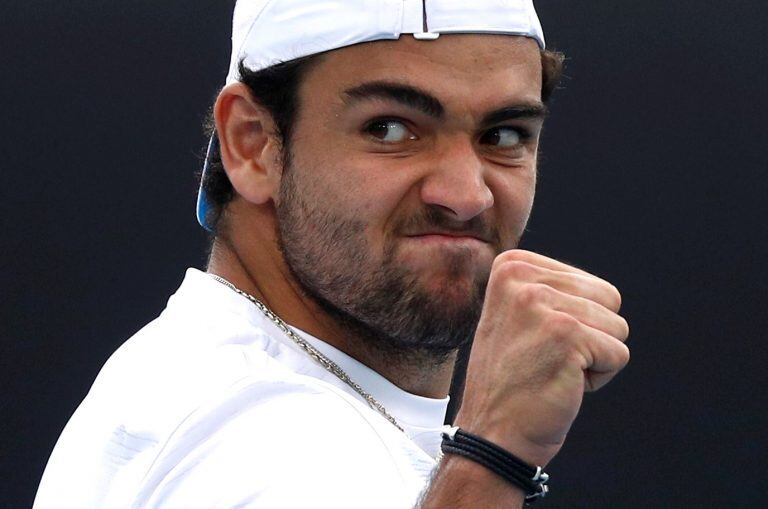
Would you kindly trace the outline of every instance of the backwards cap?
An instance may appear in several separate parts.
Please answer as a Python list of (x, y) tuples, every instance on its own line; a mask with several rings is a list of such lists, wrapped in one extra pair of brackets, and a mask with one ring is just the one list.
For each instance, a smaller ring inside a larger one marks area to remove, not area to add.
[[(437, 39), (440, 34), (463, 33), (500, 34), (532, 37), (543, 50), (546, 42), (532, 0), (238, 0), (234, 10), (232, 40), (232, 52), (226, 84), (240, 81), (238, 69), (241, 59), (246, 68), (255, 72), (276, 64), (364, 42), (398, 39), (403, 34), (412, 34), (416, 39), (429, 40)], [(212, 151), (216, 150), (217, 139), (215, 133), (209, 145), (197, 203), (197, 220), (207, 231), (213, 231), (208, 216), (213, 207), (203, 188)]]

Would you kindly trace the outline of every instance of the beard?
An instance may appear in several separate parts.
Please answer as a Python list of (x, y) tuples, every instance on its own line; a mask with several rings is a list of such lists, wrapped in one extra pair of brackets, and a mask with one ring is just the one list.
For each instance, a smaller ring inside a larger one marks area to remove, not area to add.
[[(322, 205), (330, 202), (315, 199), (306, 193), (314, 186), (301, 187), (297, 181), (296, 172), (286, 167), (281, 184), (277, 212), (277, 240), (288, 269), (305, 294), (313, 300), (348, 333), (364, 341), (364, 347), (392, 360), (427, 361), (435, 365), (441, 364), (458, 348), (471, 343), (481, 314), (490, 268), (473, 269), (476, 253), (472, 249), (452, 250), (445, 254), (443, 276), (437, 286), (427, 289), (420, 281), (420, 275), (397, 261), (395, 234), (416, 228), (427, 231), (431, 228), (451, 229), (452, 220), (436, 207), (429, 206), (393, 227), (394, 234), (385, 239), (383, 253), (376, 257), (366, 237), (366, 223), (358, 218), (343, 216)], [(465, 231), (488, 231), (486, 227), (478, 217), (465, 224)], [(495, 239), (498, 247), (498, 232), (490, 231), (486, 235)]]

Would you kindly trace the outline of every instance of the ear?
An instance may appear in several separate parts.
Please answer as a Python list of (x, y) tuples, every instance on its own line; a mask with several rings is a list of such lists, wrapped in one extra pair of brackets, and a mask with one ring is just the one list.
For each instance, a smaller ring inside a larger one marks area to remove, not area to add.
[(271, 114), (253, 99), (247, 86), (242, 83), (233, 83), (223, 88), (218, 97), (214, 109), (214, 114), (222, 161), (226, 173), (236, 192), (247, 201), (256, 204), (263, 204), (275, 198), (282, 173), (279, 139), (276, 134), (276, 128)]

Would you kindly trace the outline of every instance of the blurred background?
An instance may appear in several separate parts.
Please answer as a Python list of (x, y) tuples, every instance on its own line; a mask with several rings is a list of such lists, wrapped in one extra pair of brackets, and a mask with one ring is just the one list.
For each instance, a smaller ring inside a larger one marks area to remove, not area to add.
[[(632, 328), (630, 365), (610, 386), (587, 397), (564, 449), (549, 466), (553, 492), (542, 508), (761, 507), (765, 487), (766, 428), (766, 372), (768, 203), (766, 5), (758, 0), (721, 2), (648, 0), (536, 1), (551, 46), (568, 54), (566, 78), (555, 96), (543, 141), (539, 195), (524, 247), (580, 266), (613, 282), (624, 292), (624, 313)], [(230, 18), (234, 1), (29, 1), (4, 4), (0, 31), (1, 179), (0, 192), (0, 507), (30, 507), (48, 456), (59, 434), (107, 358), (123, 341), (160, 312), (188, 266), (204, 267), (207, 239), (195, 220), (196, 173), (205, 141), (200, 124), (225, 77), (229, 54)]]

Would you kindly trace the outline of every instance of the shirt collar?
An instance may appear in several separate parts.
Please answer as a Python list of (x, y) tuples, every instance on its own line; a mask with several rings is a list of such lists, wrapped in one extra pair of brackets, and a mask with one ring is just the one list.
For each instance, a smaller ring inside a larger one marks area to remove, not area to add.
[[(410, 393), (400, 388), (372, 369), (338, 349), (300, 329), (290, 326), (294, 331), (342, 368), (350, 377), (387, 409), (399, 423), (411, 429), (411, 434), (424, 430), (433, 430), (442, 426), (450, 397), (438, 399), (424, 397)], [(180, 289), (169, 301), (169, 307), (180, 300), (200, 307), (201, 312), (212, 314), (213, 309), (221, 309), (244, 317), (254, 326), (268, 331), (279, 341), (300, 350), (248, 299), (215, 280), (208, 274), (197, 269), (189, 268)], [(335, 379), (339, 381), (336, 385), (355, 396), (360, 397), (356, 391), (318, 365), (307, 354), (307, 362), (315, 365), (318, 370), (308, 370), (318, 374), (319, 378), (328, 380)]]
[(299, 334), (321, 352), (337, 364), (356, 382), (367, 392), (383, 405), (398, 421), (411, 427), (430, 429), (441, 426), (448, 406), (449, 397), (437, 399), (424, 397), (410, 393), (400, 388), (372, 369), (333, 346), (293, 326), (293, 331)]

